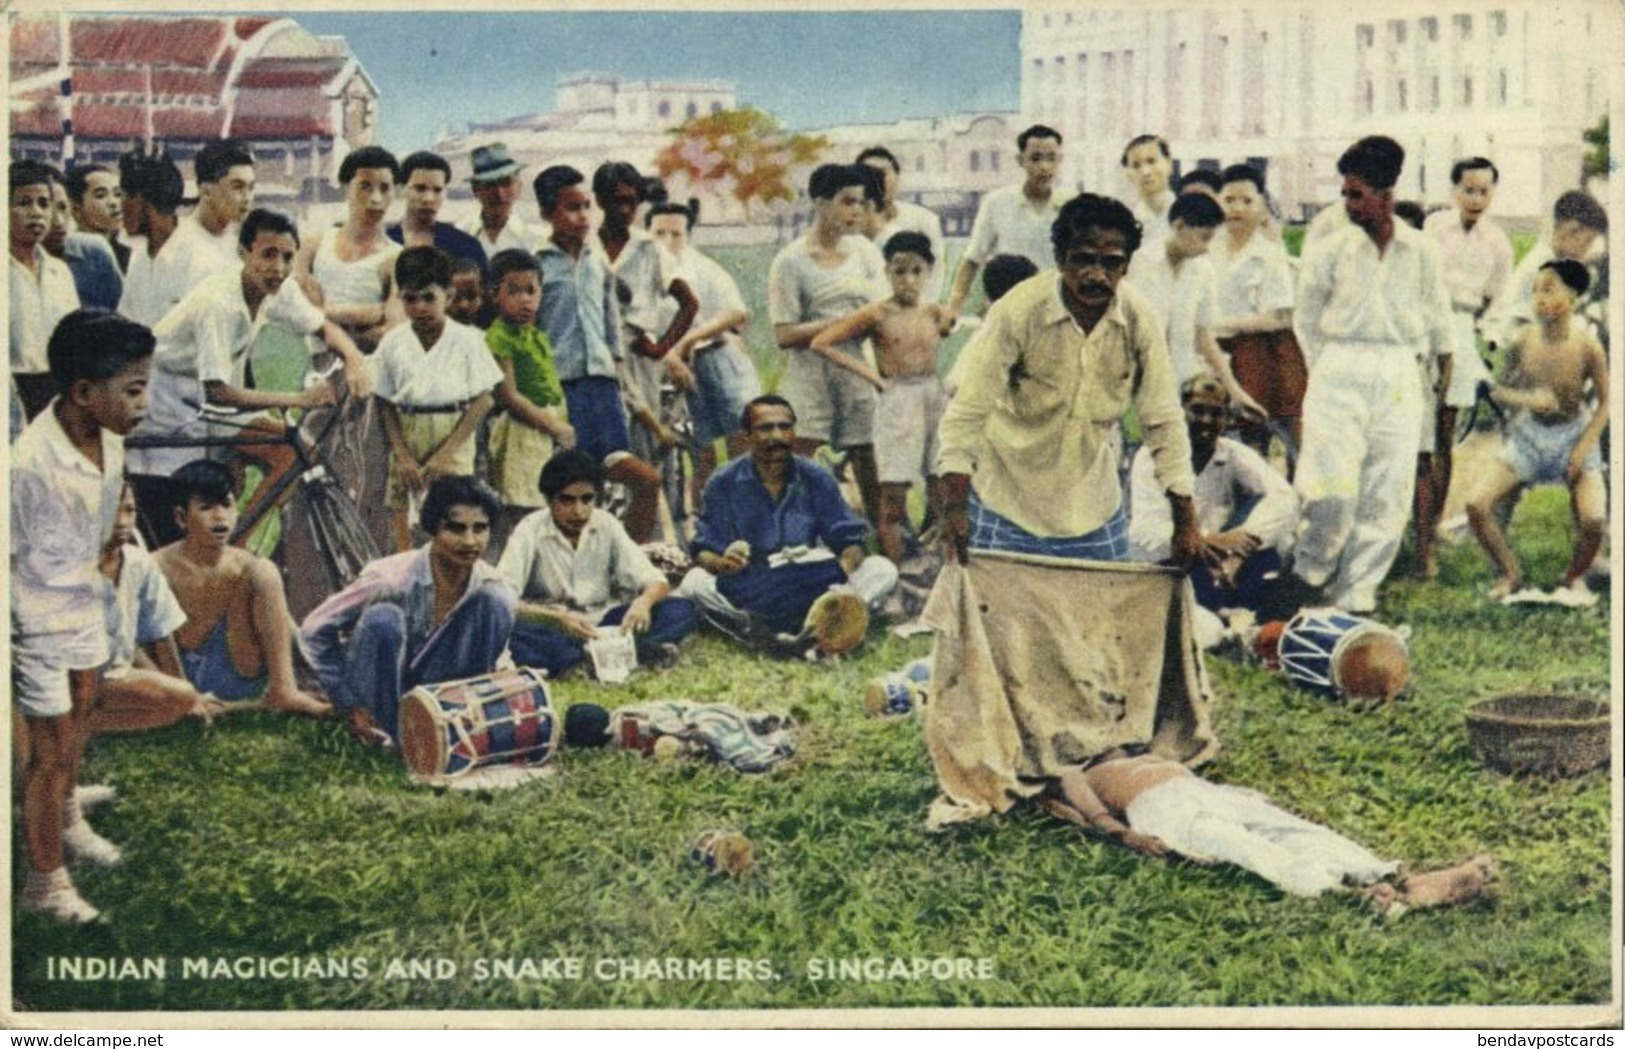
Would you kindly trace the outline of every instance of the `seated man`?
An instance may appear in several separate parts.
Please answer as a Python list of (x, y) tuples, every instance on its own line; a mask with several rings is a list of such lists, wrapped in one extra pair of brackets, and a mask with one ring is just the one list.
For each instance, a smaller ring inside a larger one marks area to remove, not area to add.
[(347, 715), (353, 733), (368, 744), (390, 747), (397, 737), (399, 699), (414, 687), (488, 674), (505, 662), (518, 597), (493, 567), (482, 560), (500, 504), (495, 492), (473, 477), (451, 475), (431, 482), (420, 509), (419, 524), (430, 539), (425, 546), (372, 561), (357, 580), (313, 610), (300, 627), (299, 640), (304, 654), (337, 707)]
[(883, 557), (866, 557), (863, 547), (867, 526), (844, 501), (834, 476), (810, 460), (792, 454), (796, 416), (789, 402), (775, 395), (763, 395), (746, 404), (741, 422), (752, 450), (717, 471), (705, 487), (693, 549), (697, 567), (686, 576), (678, 592), (698, 603), (712, 625), (736, 637), (767, 640), (774, 634), (790, 634), (793, 641), (812, 640), (814, 603), (829, 590), (856, 594), (869, 609), (876, 608), (898, 583), (897, 566)]
[(172, 517), (182, 537), (153, 555), (187, 619), (174, 633), (185, 675), (197, 690), (229, 702), (262, 697), (265, 709), (325, 717), (330, 705), (300, 690), (294, 677), (291, 620), (280, 574), (273, 563), (232, 545), (229, 540), (238, 518), (236, 487), (230, 470), (223, 463), (200, 459), (181, 466), (172, 476)]
[[(1280, 574), (1283, 553), (1288, 552), (1298, 517), (1298, 499), (1289, 482), (1249, 446), (1221, 434), (1229, 422), (1231, 399), (1223, 383), (1209, 374), (1198, 374), (1182, 384), (1181, 391), (1196, 476), (1193, 501), (1201, 536), (1201, 559), (1189, 572), (1198, 605), (1212, 612), (1240, 607), (1275, 618), (1290, 611), (1265, 606), (1271, 601), (1269, 581)], [(1130, 486), (1131, 495), (1130, 548), (1135, 560), (1160, 561), (1170, 557), (1173, 523), (1165, 495), (1155, 481), (1151, 450), (1142, 447), (1133, 461)]]
[(693, 631), (697, 614), (691, 601), (667, 597), (670, 584), (614, 516), (597, 507), (605, 481), (605, 468), (591, 454), (569, 449), (553, 455), (540, 471), (539, 486), (547, 507), (528, 515), (517, 525), (502, 554), (497, 570), (521, 596), (510, 649), (518, 664), (539, 667), (556, 677), (584, 660), (586, 643), (611, 626), (634, 634), (640, 664), (673, 665), (677, 658), (676, 643)]

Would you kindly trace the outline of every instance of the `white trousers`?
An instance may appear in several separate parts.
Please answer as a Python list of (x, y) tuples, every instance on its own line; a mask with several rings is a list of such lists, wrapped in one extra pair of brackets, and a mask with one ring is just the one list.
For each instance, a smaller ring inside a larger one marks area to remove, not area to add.
[(1312, 897), (1344, 884), (1367, 885), (1397, 872), (1399, 863), (1378, 858), (1363, 846), (1330, 830), (1282, 810), (1253, 790), (1214, 783), (1193, 776), (1176, 778), (1147, 790), (1130, 803), (1125, 814), (1132, 830), (1159, 838), (1174, 851), (1194, 860), (1227, 862), (1248, 869), (1293, 895)]
[(1375, 609), (1377, 591), (1397, 555), (1412, 505), (1422, 412), (1420, 376), (1413, 347), (1407, 344), (1329, 344), (1313, 367), (1303, 405), (1303, 439), (1294, 482), (1303, 504), (1295, 551), (1295, 571), (1307, 584), (1328, 586), (1327, 601), (1350, 612), (1367, 613)]

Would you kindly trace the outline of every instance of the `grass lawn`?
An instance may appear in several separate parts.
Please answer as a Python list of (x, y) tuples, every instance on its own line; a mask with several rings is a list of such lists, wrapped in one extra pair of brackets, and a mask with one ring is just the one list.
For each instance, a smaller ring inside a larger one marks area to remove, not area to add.
[[(1437, 583), (1391, 582), (1378, 618), (1412, 625), (1413, 689), (1394, 707), (1358, 717), (1257, 667), (1210, 659), (1223, 752), (1206, 774), (1259, 789), (1284, 805), (1420, 869), (1491, 850), (1502, 864), (1499, 898), (1383, 924), (1350, 896), (1300, 901), (1239, 870), (1141, 859), (1029, 810), (934, 837), (922, 825), (935, 786), (917, 718), (877, 721), (862, 714), (864, 681), (929, 651), (929, 640), (876, 635), (855, 657), (832, 667), (765, 660), (703, 635), (687, 645), (684, 665), (610, 689), (572, 678), (553, 687), (553, 706), (673, 697), (793, 711), (802, 725), (794, 762), (754, 778), (693, 762), (659, 763), (617, 753), (566, 752), (551, 779), (506, 794), (470, 795), (412, 787), (398, 761), (353, 747), (338, 726), (245, 712), (206, 732), (194, 724), (94, 744), (82, 779), (117, 784), (122, 798), (94, 822), (127, 852), (123, 867), (75, 873), (78, 884), (110, 921), (77, 930), (14, 911), (11, 968), (17, 1011), (692, 1008), (916, 1006), (1128, 1006), (1593, 1004), (1610, 999), (1610, 783), (1606, 770), (1555, 783), (1487, 772), (1468, 751), (1462, 712), (1477, 698), (1520, 688), (1608, 692), (1610, 603), (1589, 611), (1485, 605), (1486, 563), (1473, 546), (1444, 548)], [(1570, 531), (1563, 492), (1548, 487), (1523, 500), (1512, 535), (1532, 583), (1551, 586), (1566, 564)], [(987, 978), (816, 980), (819, 958), (976, 958)], [(734, 827), (754, 840), (759, 867), (738, 880), (707, 877), (686, 855), (694, 836), (708, 827)], [(165, 979), (73, 981), (48, 977), (50, 958), (165, 959)], [(185, 974), (182, 959), (278, 959), (348, 970), (318, 974)], [(767, 254), (738, 269), (748, 302), (763, 302)], [(421, 960), (434, 978), (392, 978), (390, 960)], [(532, 959), (533, 971), (492, 978), (492, 959)], [(763, 318), (750, 331), (758, 361), (776, 356)], [(579, 975), (546, 968), (549, 959), (578, 959)], [(24, 871), (20, 838), (11, 856), (14, 884)]]

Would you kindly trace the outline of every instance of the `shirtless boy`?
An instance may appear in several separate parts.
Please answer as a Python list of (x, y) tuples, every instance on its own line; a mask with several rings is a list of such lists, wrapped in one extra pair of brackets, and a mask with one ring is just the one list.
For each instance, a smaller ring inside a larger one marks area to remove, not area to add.
[(1452, 868), (1405, 876), (1398, 862), (1381, 860), (1360, 844), (1278, 808), (1254, 791), (1203, 780), (1179, 762), (1151, 754), (1131, 755), (1120, 747), (1089, 766), (1068, 771), (1058, 781), (1059, 796), (1045, 805), (1057, 817), (1095, 829), (1134, 851), (1153, 856), (1174, 852), (1198, 862), (1225, 861), (1247, 868), (1293, 895), (1312, 897), (1347, 884), (1359, 888), (1386, 917), (1397, 917), (1407, 909), (1461, 904), (1483, 895), (1494, 876), (1494, 858), (1484, 855), (1474, 857)]
[(157, 551), (154, 556), (188, 619), (174, 634), (188, 679), (197, 689), (227, 701), (251, 699), (263, 693), (263, 707), (279, 712), (323, 716), (331, 710), (328, 704), (299, 689), (294, 678), (292, 624), (280, 576), (273, 563), (229, 544), (238, 516), (232, 474), (222, 463), (199, 459), (183, 466), (173, 475), (174, 515), (184, 538)]
[[(882, 502), (878, 536), (883, 553), (896, 564), (904, 558), (902, 526), (905, 519), (908, 490), (915, 476), (926, 477), (928, 504), (936, 505), (936, 431), (947, 398), (936, 368), (939, 344), (954, 323), (944, 306), (919, 301), (936, 262), (928, 238), (916, 232), (899, 232), (888, 240), (882, 249), (893, 296), (867, 306), (831, 324), (812, 339), (810, 348), (834, 365), (845, 369), (872, 383), (881, 394), (875, 408), (875, 449)], [(865, 338), (874, 339), (878, 371), (861, 358), (836, 349), (838, 345)]]
[[(1596, 598), (1585, 585), (1584, 575), (1596, 554), (1606, 528), (1606, 496), (1598, 441), (1608, 419), (1606, 354), (1593, 335), (1571, 323), (1577, 299), (1589, 289), (1589, 275), (1583, 264), (1571, 259), (1556, 259), (1541, 266), (1534, 283), (1533, 307), (1537, 320), (1519, 331), (1508, 350), (1501, 381), (1491, 393), (1499, 405), (1515, 410), (1506, 427), (1500, 458), (1487, 465), (1466, 510), (1473, 533), (1500, 573), (1489, 594), (1491, 600), (1501, 601), (1522, 588), (1522, 572), (1493, 510), (1495, 504), (1525, 485), (1562, 480), (1569, 488), (1577, 532), (1573, 556), (1561, 587), (1552, 594), (1558, 602), (1578, 606), (1594, 605)], [(1588, 387), (1598, 403), (1595, 410), (1587, 406)]]

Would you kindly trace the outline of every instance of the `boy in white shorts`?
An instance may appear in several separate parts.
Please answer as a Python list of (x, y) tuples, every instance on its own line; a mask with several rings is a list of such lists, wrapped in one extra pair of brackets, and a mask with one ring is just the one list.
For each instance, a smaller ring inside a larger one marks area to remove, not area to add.
[[(928, 505), (936, 506), (936, 430), (945, 406), (946, 392), (937, 370), (940, 340), (950, 332), (953, 322), (944, 306), (919, 301), (936, 262), (927, 236), (907, 231), (893, 234), (882, 249), (893, 296), (836, 321), (813, 338), (809, 347), (829, 362), (866, 380), (881, 392), (874, 413), (874, 443), (881, 494), (881, 514), (877, 529), (881, 550), (892, 563), (901, 563), (904, 555), (902, 531), (909, 487), (917, 476), (926, 478)], [(864, 338), (874, 340), (878, 371), (861, 358), (844, 353), (834, 347)]]

